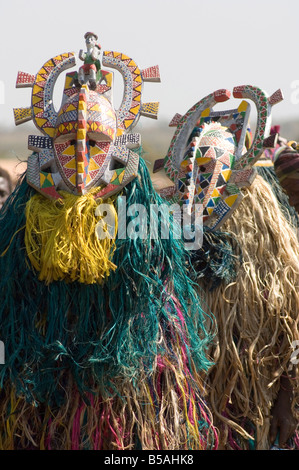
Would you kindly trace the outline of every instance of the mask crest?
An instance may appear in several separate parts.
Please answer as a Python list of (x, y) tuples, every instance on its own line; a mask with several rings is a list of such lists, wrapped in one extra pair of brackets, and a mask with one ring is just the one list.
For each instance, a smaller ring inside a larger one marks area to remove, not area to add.
[(203, 223), (213, 229), (218, 228), (239, 204), (242, 198), (241, 188), (251, 184), (256, 174), (255, 164), (265, 148), (275, 146), (276, 135), (269, 136), (271, 124), (271, 107), (283, 99), (280, 89), (269, 98), (260, 88), (250, 86), (234, 87), (233, 94), (234, 98), (248, 98), (254, 102), (257, 108), (257, 123), (256, 130), (252, 143), (248, 145), (250, 105), (247, 101), (243, 100), (237, 109), (216, 112), (212, 108), (215, 104), (227, 101), (232, 94), (227, 90), (221, 89), (207, 96), (194, 105), (184, 116), (176, 114), (169, 126), (177, 127), (165, 158), (155, 162), (154, 172), (164, 168), (173, 185), (161, 190), (161, 195), (175, 203), (186, 206), (188, 214), (193, 214), (196, 206), (200, 208), (199, 212), (203, 219)]
[[(30, 185), (47, 197), (57, 199), (62, 197), (58, 190), (63, 190), (76, 195), (84, 194), (94, 187), (100, 187), (94, 197), (104, 199), (118, 192), (138, 175), (139, 155), (133, 151), (141, 146), (140, 134), (131, 132), (141, 116), (157, 119), (159, 102), (142, 103), (143, 82), (152, 81), (159, 82), (160, 78), (158, 65), (141, 70), (133, 59), (123, 53), (112, 51), (104, 51), (101, 62), (100, 57), (101, 46), (97, 42), (97, 34), (89, 32), (85, 34), (86, 52), (80, 50), (79, 57), (84, 63), (77, 71), (66, 73), (62, 102), (57, 113), (53, 103), (53, 93), (57, 79), (62, 72), (76, 65), (76, 56), (74, 52), (61, 54), (47, 61), (35, 76), (22, 72), (18, 73), (16, 87), (32, 87), (31, 107), (25, 108), (15, 108), (14, 113), (16, 126), (32, 119), (42, 135), (30, 135), (28, 139), (28, 148), (34, 152), (28, 159), (27, 180)], [(121, 105), (119, 109), (113, 107), (113, 72), (102, 69), (102, 65), (112, 68), (121, 73), (124, 80), (124, 91)]]

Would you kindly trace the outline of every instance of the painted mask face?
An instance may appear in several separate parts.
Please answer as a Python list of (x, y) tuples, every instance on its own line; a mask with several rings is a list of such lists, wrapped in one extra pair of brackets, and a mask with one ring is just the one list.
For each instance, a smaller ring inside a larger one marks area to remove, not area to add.
[(280, 89), (269, 98), (258, 88), (249, 86), (235, 87), (233, 94), (235, 98), (248, 98), (254, 101), (257, 107), (258, 115), (257, 130), (251, 146), (248, 150), (245, 145), (248, 128), (250, 105), (244, 100), (237, 109), (216, 112), (212, 111), (212, 106), (219, 102), (227, 101), (230, 97), (230, 92), (226, 90), (219, 90), (209, 95), (194, 105), (184, 116), (176, 115), (170, 125), (177, 127), (167, 155), (163, 161), (158, 161), (155, 166), (158, 171), (163, 165), (167, 175), (173, 182), (173, 186), (162, 189), (161, 194), (172, 202), (185, 206), (189, 214), (198, 214), (202, 216), (203, 223), (213, 229), (218, 228), (239, 204), (242, 198), (241, 188), (251, 184), (256, 174), (256, 170), (252, 167), (260, 157), (265, 147), (271, 147), (275, 144), (276, 134), (269, 137), (271, 121), (270, 116), (271, 106), (282, 100)]
[[(193, 204), (201, 204), (203, 209), (203, 221), (205, 222), (212, 213), (223, 196), (228, 181), (231, 175), (237, 148), (237, 144), (235, 136), (228, 128), (223, 127), (220, 123), (214, 122), (195, 127), (191, 134), (186, 151), (186, 157), (182, 160), (181, 165), (182, 175), (179, 180), (178, 187), (184, 198), (183, 203), (190, 203), (190, 198)], [(192, 194), (187, 192), (193, 181)]]
[(108, 162), (108, 156), (110, 145), (115, 141), (117, 120), (115, 112), (107, 98), (95, 92), (90, 90), (86, 86), (83, 90), (69, 98), (62, 107), (58, 115), (56, 134), (54, 141), (55, 160), (60, 173), (65, 183), (72, 191), (76, 191), (80, 194), (84, 193), (90, 188), (98, 183), (106, 170)]
[[(32, 119), (44, 136), (29, 136), (28, 148), (36, 152), (28, 158), (27, 182), (46, 197), (57, 199), (62, 197), (58, 190), (63, 190), (79, 196), (96, 187), (100, 189), (93, 197), (105, 199), (118, 192), (138, 175), (139, 155), (134, 150), (140, 147), (141, 142), (140, 135), (132, 133), (132, 129), (137, 123), (140, 116), (157, 118), (158, 103), (142, 103), (142, 93), (143, 83), (147, 81), (160, 81), (158, 65), (141, 70), (132, 58), (121, 53), (112, 51), (104, 51), (102, 64), (115, 69), (122, 74), (124, 81), (124, 92), (120, 109), (115, 109), (113, 105), (113, 72), (101, 69), (101, 76), (93, 85), (93, 90), (89, 89), (89, 78), (87, 73), (86, 82), (78, 79), (78, 72), (67, 73), (65, 83), (62, 103), (58, 114), (53, 105), (53, 90), (59, 74), (76, 64), (76, 57), (74, 53), (65, 53), (48, 60), (35, 76), (19, 72), (17, 80), (17, 87), (32, 87), (32, 102), (30, 108), (18, 108), (14, 110), (16, 125)], [(88, 67), (93, 67), (93, 56), (89, 57)]]

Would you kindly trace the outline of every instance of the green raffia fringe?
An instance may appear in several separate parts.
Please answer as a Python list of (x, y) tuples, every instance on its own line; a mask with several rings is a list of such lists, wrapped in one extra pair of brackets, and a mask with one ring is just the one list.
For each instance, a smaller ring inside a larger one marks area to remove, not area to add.
[[(0, 388), (7, 382), (13, 384), (17, 395), (36, 405), (43, 403), (58, 406), (65, 401), (64, 382), (65, 371), (70, 371), (81, 396), (87, 396), (95, 385), (103, 396), (115, 394), (114, 378), (130, 379), (137, 389), (140, 365), (150, 377), (157, 357), (172, 353), (172, 345), (159, 342), (159, 329), (163, 329), (166, 339), (171, 325), (181, 324), (182, 321), (170, 292), (172, 292), (183, 314), (185, 326), (176, 330), (180, 340), (185, 346), (186, 361), (198, 372), (207, 370), (210, 365), (206, 352), (213, 338), (206, 324), (207, 316), (200, 306), (200, 301), (188, 275), (184, 248), (181, 242), (172, 238), (165, 240), (118, 239), (113, 261), (117, 266), (116, 272), (112, 273), (104, 286), (94, 285), (83, 285), (79, 283), (52, 282), (47, 286), (38, 279), (27, 258), (24, 246), (25, 210), (26, 203), (35, 192), (23, 177), (0, 213), (0, 247), (5, 253), (0, 259), (0, 292), (1, 298), (0, 309), (1, 339), (5, 345), (6, 363), (0, 366)], [(127, 197), (127, 206), (136, 203), (143, 204), (150, 214), (150, 204), (164, 203), (153, 187), (145, 164), (141, 158), (138, 177), (124, 189), (122, 195)]]

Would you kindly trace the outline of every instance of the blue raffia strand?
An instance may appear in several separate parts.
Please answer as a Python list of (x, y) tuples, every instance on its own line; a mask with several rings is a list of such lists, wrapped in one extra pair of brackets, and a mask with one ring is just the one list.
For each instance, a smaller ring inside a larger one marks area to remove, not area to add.
[(203, 237), (202, 246), (197, 250), (191, 252), (190, 257), (190, 274), (193, 279), (203, 281), (205, 285), (208, 289), (212, 290), (219, 286), (222, 282), (229, 283), (235, 281), (242, 259), (242, 253), (236, 239), (230, 234), (221, 230), (215, 231), (204, 225), (203, 230)]

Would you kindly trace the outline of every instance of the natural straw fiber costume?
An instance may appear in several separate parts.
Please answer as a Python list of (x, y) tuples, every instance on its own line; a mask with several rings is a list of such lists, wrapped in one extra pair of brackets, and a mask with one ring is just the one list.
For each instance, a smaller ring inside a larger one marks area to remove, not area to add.
[[(216, 319), (218, 334), (211, 353), (215, 365), (209, 370), (208, 399), (219, 434), (219, 449), (269, 449), (270, 416), (281, 385), (281, 377), (289, 375), (294, 341), (299, 339), (298, 323), (299, 301), (299, 245), (292, 219), (283, 210), (270, 184), (257, 173), (257, 168), (253, 166), (260, 158), (265, 147), (276, 145), (277, 135), (269, 135), (271, 105), (278, 101), (279, 91), (270, 97), (257, 88), (247, 86), (234, 89), (234, 96), (253, 99), (257, 106), (258, 122), (255, 136), (246, 149), (246, 132), (249, 137), (246, 115), (249, 103), (242, 102), (238, 109), (216, 112), (211, 108), (220, 97), (230, 96), (228, 92), (216, 92), (195, 105), (183, 116), (178, 116), (175, 121), (177, 127), (167, 156), (164, 161), (166, 171), (174, 183), (173, 187), (161, 191), (162, 195), (172, 192), (171, 203), (176, 201), (188, 207), (194, 218), (201, 215), (204, 223), (203, 244), (201, 248), (192, 252), (191, 258), (192, 266), (198, 276), (199, 292)], [(295, 390), (297, 383), (296, 376), (291, 379)], [(161, 161), (155, 167), (161, 167)]]
[[(292, 342), (298, 340), (299, 278), (299, 245), (295, 229), (288, 221), (282, 211), (271, 187), (259, 174), (250, 187), (244, 191), (244, 200), (223, 226), (222, 231), (233, 237), (240, 249), (234, 252), (242, 257), (236, 279), (229, 283), (223, 281), (219, 287), (208, 292), (204, 283), (207, 303), (216, 316), (218, 328), (218, 341), (214, 351), (215, 367), (211, 369), (209, 386), (210, 392), (209, 399), (216, 422), (219, 426), (221, 446), (234, 449), (243, 448), (269, 449), (269, 432), (271, 411), (280, 388), (280, 377), (289, 373), (290, 359), (293, 351)], [(297, 380), (292, 379), (293, 385), (297, 387)]]
[[(1, 404), (0, 413), (0, 449), (97, 449), (119, 450), (142, 449), (210, 449), (217, 446), (217, 436), (211, 420), (211, 414), (204, 400), (204, 383), (201, 377), (209, 367), (207, 351), (212, 339), (207, 320), (214, 321), (205, 314), (187, 272), (184, 245), (170, 233), (170, 239), (131, 236), (149, 226), (151, 204), (164, 202), (153, 188), (146, 166), (141, 157), (140, 136), (129, 132), (141, 114), (155, 117), (157, 103), (140, 103), (143, 81), (159, 81), (158, 67), (141, 70), (129, 56), (108, 50), (103, 55), (103, 65), (114, 67), (123, 74), (125, 86), (123, 103), (116, 112), (111, 100), (113, 74), (101, 68), (101, 82), (90, 82), (87, 72), (82, 85), (76, 71), (66, 75), (63, 103), (57, 115), (51, 103), (53, 87), (58, 74), (75, 63), (75, 54), (65, 53), (47, 61), (35, 76), (19, 72), (17, 85), (33, 87), (31, 108), (15, 110), (16, 123), (32, 118), (43, 135), (29, 137), (29, 147), (34, 151), (28, 160), (28, 169), (0, 213), (1, 278), (0, 283), (1, 302), (0, 306), (1, 340), (5, 345), (5, 361), (0, 367)], [(142, 207), (146, 212), (146, 219), (138, 219), (135, 214)]]

